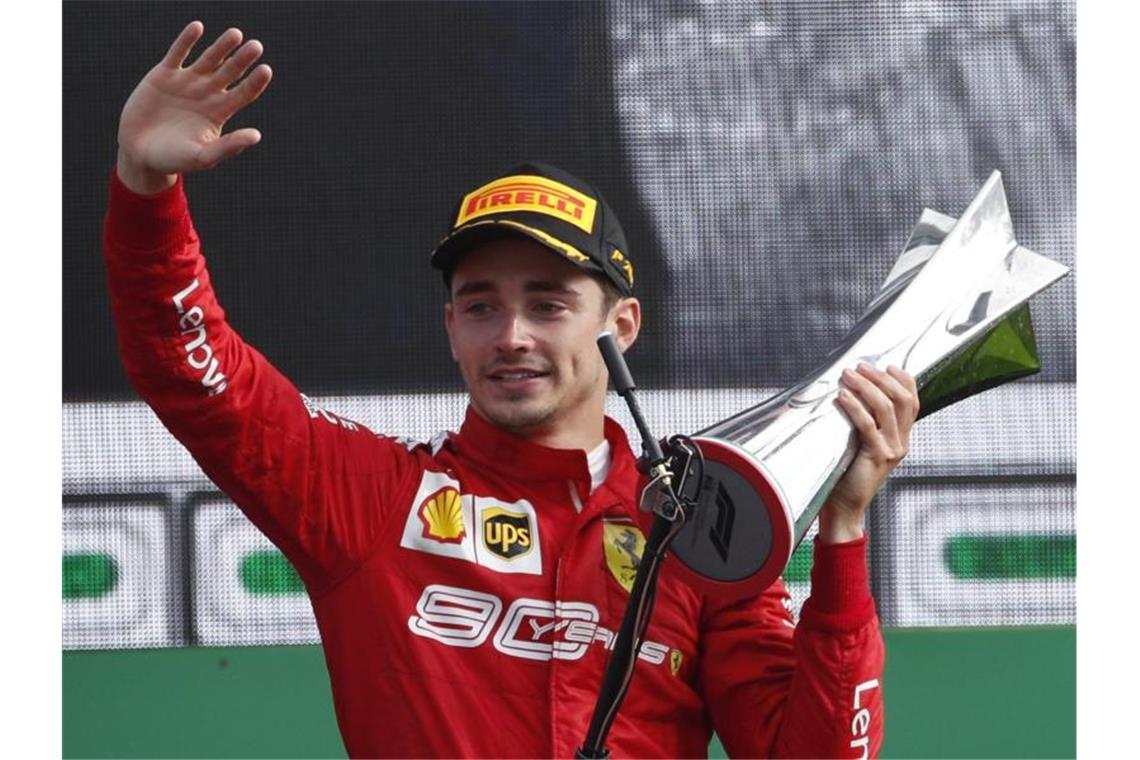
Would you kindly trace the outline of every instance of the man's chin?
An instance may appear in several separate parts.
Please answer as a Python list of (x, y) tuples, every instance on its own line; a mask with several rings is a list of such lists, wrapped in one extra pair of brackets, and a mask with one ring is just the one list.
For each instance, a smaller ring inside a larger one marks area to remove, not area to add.
[(489, 422), (502, 429), (513, 432), (527, 431), (543, 425), (553, 417), (557, 408), (552, 405), (532, 400), (528, 401), (513, 401), (488, 404), (476, 404), (476, 410), (482, 414)]

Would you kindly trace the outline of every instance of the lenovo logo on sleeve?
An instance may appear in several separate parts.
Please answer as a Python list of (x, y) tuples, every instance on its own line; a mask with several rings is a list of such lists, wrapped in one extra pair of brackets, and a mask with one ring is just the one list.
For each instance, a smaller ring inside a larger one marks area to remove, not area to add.
[(871, 722), (871, 714), (867, 707), (861, 706), (864, 700), (863, 693), (879, 687), (879, 679), (872, 679), (859, 684), (855, 687), (853, 701), (853, 709), (856, 710), (851, 723), (851, 734), (853, 738), (850, 743), (851, 748), (860, 750), (860, 760), (866, 760), (869, 755), (869, 738), (868, 733)]
[(199, 374), (201, 384), (206, 387), (210, 396), (218, 395), (227, 388), (227, 379), (219, 370), (219, 363), (208, 340), (204, 312), (199, 306), (186, 307), (186, 300), (199, 286), (199, 281), (196, 277), (191, 284), (173, 296), (173, 302), (179, 317), (179, 328), (183, 337), (190, 337), (189, 341), (182, 346), (187, 355), (187, 364)]

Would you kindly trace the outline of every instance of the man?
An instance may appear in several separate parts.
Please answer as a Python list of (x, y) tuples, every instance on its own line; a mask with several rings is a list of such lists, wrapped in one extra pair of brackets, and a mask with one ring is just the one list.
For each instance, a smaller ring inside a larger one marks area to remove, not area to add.
[[(638, 551), (650, 518), (636, 509), (641, 483), (625, 433), (603, 413), (607, 376), (594, 339), (608, 329), (624, 351), (636, 341), (642, 315), (632, 290), (634, 269), (617, 218), (592, 187), (543, 163), (519, 166), (464, 196), (451, 232), (432, 254), (450, 289), (445, 318), (451, 350), (471, 394), (470, 408), (460, 431), (411, 447), (317, 408), (224, 322), (190, 218), (180, 175), (213, 166), (258, 143), (254, 128), (222, 134), (226, 120), (265, 91), (272, 75), (257, 44), (228, 29), (190, 65), (183, 65), (204, 28), (194, 21), (132, 93), (122, 112), (105, 229), (106, 262), (123, 363), (136, 389), (210, 476), (288, 557), (306, 584), (321, 633), (340, 730), (352, 756), (568, 756), (582, 741), (631, 582), (630, 551)], [(847, 374), (840, 400), (861, 437), (859, 455), (822, 510), (810, 597), (795, 627), (780, 582), (753, 599), (728, 604), (705, 598), (678, 580), (667, 561), (634, 681), (607, 743), (617, 756), (701, 756), (714, 729), (732, 755), (864, 756), (877, 750), (882, 738), (882, 642), (867, 579), (862, 517), (874, 493), (905, 452), (918, 394), (909, 375), (863, 367)]]

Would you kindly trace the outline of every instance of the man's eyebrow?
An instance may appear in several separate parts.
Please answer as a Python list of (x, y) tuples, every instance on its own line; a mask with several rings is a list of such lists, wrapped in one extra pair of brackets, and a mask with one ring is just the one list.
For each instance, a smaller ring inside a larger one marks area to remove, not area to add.
[(579, 291), (559, 281), (542, 281), (537, 280), (525, 282), (524, 289), (525, 292), (550, 292), (573, 296), (577, 296), (581, 295)]
[(489, 292), (494, 290), (494, 284), (490, 281), (484, 280), (482, 281), (472, 281), (465, 283), (455, 290), (454, 297), (459, 297), (474, 294)]

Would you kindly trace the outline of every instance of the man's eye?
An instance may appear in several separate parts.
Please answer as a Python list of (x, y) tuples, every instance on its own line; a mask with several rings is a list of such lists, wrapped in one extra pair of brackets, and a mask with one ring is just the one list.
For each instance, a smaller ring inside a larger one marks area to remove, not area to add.
[(490, 304), (479, 302), (473, 302), (463, 308), (464, 313), (475, 316), (485, 314), (490, 311)]
[(534, 309), (539, 312), (545, 314), (557, 314), (563, 312), (566, 308), (563, 304), (555, 302), (540, 302), (534, 305)]

